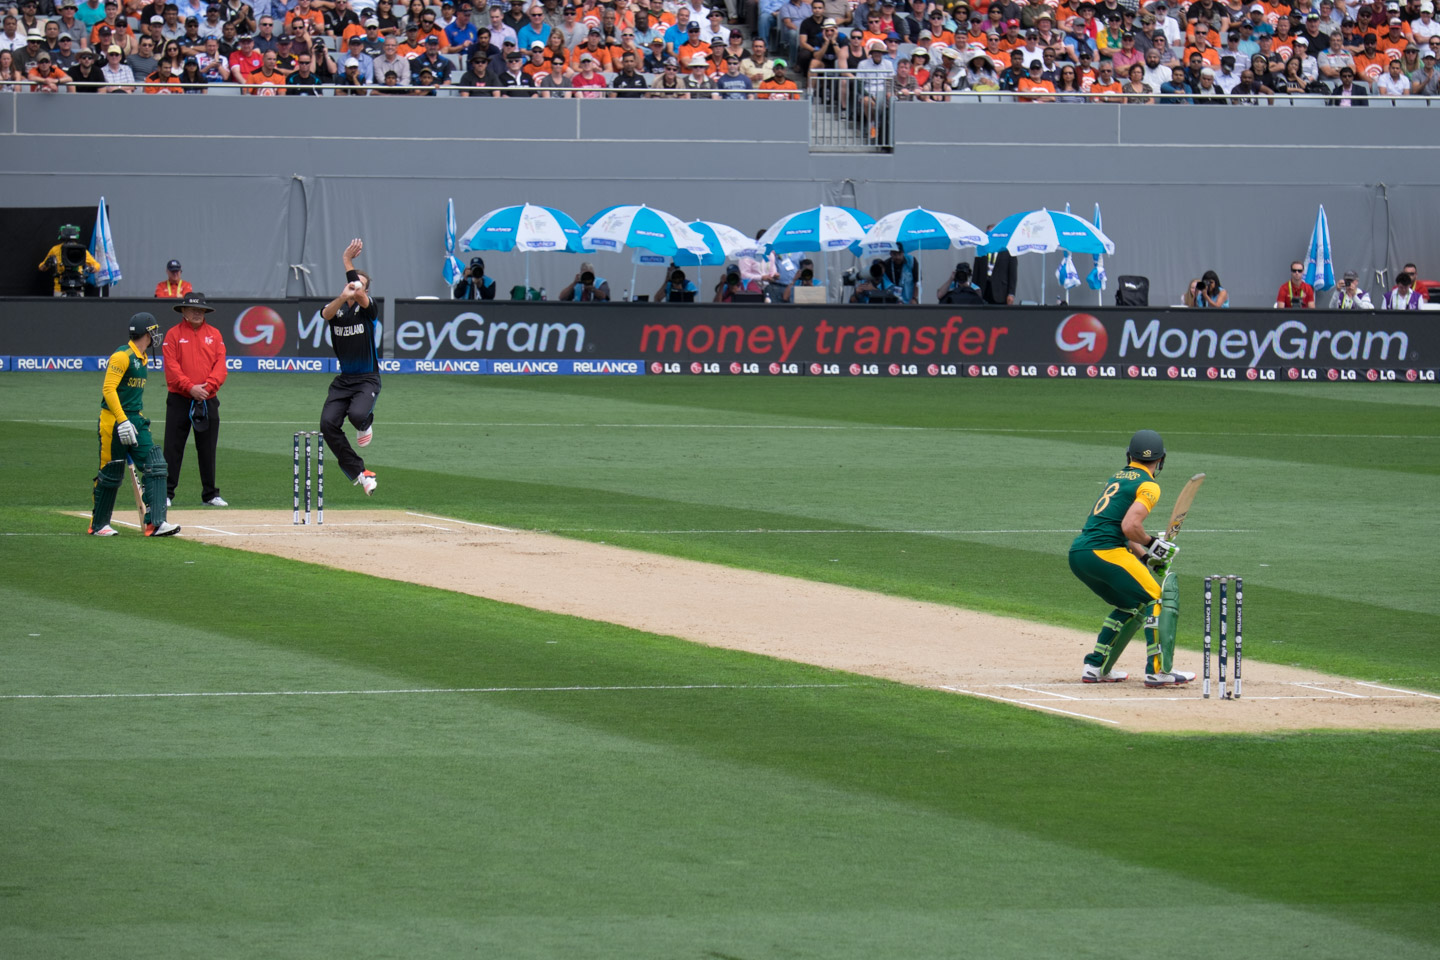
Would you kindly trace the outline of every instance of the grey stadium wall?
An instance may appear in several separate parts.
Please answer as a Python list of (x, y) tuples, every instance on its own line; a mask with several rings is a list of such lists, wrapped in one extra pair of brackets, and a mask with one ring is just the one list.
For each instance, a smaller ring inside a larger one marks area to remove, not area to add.
[[(1268, 306), (1291, 258), (1303, 256), (1319, 203), (1327, 208), (1338, 271), (1354, 267), (1372, 290), (1410, 259), (1426, 277), (1440, 277), (1440, 139), (1433, 130), (1440, 108), (1230, 107), (1219, 111), (1169, 106), (898, 103), (893, 153), (871, 155), (811, 153), (805, 103), (423, 98), (403, 99), (97, 96), (0, 94), (0, 206), (77, 205), (108, 198), (128, 296), (147, 294), (175, 256), (196, 288), (217, 296), (316, 296), (339, 287), (339, 253), (350, 237), (363, 237), (378, 292), (389, 298), (448, 295), (439, 275), (446, 198), (455, 198), (459, 230), (489, 209), (525, 200), (558, 207), (580, 220), (606, 204), (644, 202), (689, 219), (717, 220), (753, 233), (782, 213), (825, 202), (855, 205), (873, 214), (918, 205), (954, 212), (982, 226), (1016, 210), (1066, 205), (1088, 217), (1097, 201), (1118, 252), (1106, 262), (1110, 278), (1129, 273), (1150, 277), (1152, 304), (1176, 303), (1188, 279), (1214, 268), (1238, 305)], [(529, 263), (531, 285), (555, 291), (575, 275), (580, 257), (536, 254)], [(524, 278), (525, 260), (513, 253), (485, 255), (503, 292)], [(631, 264), (624, 255), (594, 255), (616, 296), (630, 286)], [(923, 255), (927, 300), (956, 260), (946, 251)], [(1039, 257), (1021, 260), (1021, 297), (1037, 301), (1042, 284)], [(660, 279), (654, 267), (640, 269), (638, 292), (653, 292)], [(1046, 286), (1053, 303), (1055, 257), (1048, 258)], [(1081, 289), (1073, 301), (1094, 304), (1095, 293)], [(54, 238), (36, 238), (37, 261)], [(830, 258), (831, 284), (846, 262)]]

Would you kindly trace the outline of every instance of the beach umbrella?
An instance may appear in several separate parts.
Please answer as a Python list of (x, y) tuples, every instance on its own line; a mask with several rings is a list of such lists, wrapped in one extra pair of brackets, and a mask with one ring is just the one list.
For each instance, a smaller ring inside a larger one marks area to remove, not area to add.
[(844, 250), (864, 240), (866, 232), (875, 222), (874, 218), (854, 208), (822, 205), (786, 215), (775, 222), (761, 237), (760, 241), (768, 251), (779, 253), (819, 252), (823, 254)]
[(1097, 226), (1073, 214), (1042, 209), (1013, 214), (998, 223), (989, 233), (989, 243), (978, 250), (981, 255), (1005, 250), (1014, 255), (1054, 252), (1062, 248), (1074, 252), (1097, 254), (1102, 253), (1114, 254), (1114, 244)]
[(566, 213), (556, 209), (526, 203), (492, 210), (473, 223), (460, 238), (460, 247), (465, 250), (523, 251), (526, 255), (525, 288), (529, 291), (529, 254), (533, 252), (579, 252), (580, 227)]
[(1319, 208), (1316, 221), (1313, 228), (1305, 263), (1304, 280), (1317, 290), (1333, 288), (1335, 284), (1335, 277), (1333, 267), (1333, 258), (1327, 217), (1322, 203)]
[(916, 207), (887, 214), (874, 222), (858, 245), (860, 252), (867, 255), (881, 255), (902, 245), (906, 251), (956, 249), (984, 245), (990, 239), (985, 232), (962, 218), (949, 214)]
[[(1114, 253), (1114, 245), (1096, 226), (1070, 213), (1042, 209), (1011, 214), (989, 231), (989, 243), (977, 251), (982, 255), (1006, 251), (1014, 255), (1037, 253), (1043, 255), (1063, 249), (1071, 252), (1092, 253)], [(1041, 302), (1044, 302), (1045, 269), (1042, 262), (1042, 287)]]
[[(585, 250), (617, 253), (626, 247), (636, 248), (665, 257), (677, 257), (683, 250), (700, 257), (710, 252), (705, 240), (680, 219), (664, 211), (642, 204), (612, 206), (599, 211), (587, 220), (581, 234), (580, 245)], [(638, 263), (632, 263), (631, 292), (635, 289)]]
[(455, 254), (457, 240), (453, 198), (447, 200), (445, 235), (445, 248), (446, 256), (442, 266), (442, 276), (446, 284), (452, 287), (456, 284), (463, 273), (463, 267)]
[(100, 268), (94, 275), (93, 282), (96, 287), (103, 288), (116, 285), (123, 278), (116, 254), (105, 197), (100, 198), (95, 224), (89, 249)]
[(617, 205), (599, 212), (589, 220), (581, 233), (580, 245), (586, 251), (619, 252), (626, 247), (638, 247), (658, 254), (674, 257), (682, 248), (701, 256), (709, 252), (705, 241), (678, 218), (664, 211), (642, 205)]
[(739, 257), (756, 257), (764, 255), (764, 244), (747, 236), (735, 228), (724, 224), (705, 221), (694, 221), (687, 225), (705, 241), (707, 252), (702, 255), (686, 250), (676, 254), (675, 263), (682, 265), (719, 265)]

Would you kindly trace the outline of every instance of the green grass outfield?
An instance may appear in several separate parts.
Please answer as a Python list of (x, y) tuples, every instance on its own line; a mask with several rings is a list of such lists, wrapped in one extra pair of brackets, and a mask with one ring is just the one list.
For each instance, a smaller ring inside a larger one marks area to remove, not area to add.
[[(55, 511), (87, 502), (99, 376), (0, 374), (0, 534), (0, 595), (9, 610), (0, 639), (0, 957), (952, 957), (1440, 956), (1440, 734), (1319, 734), (1255, 737), (1129, 735), (1069, 720), (190, 542), (91, 541)], [(1440, 397), (1428, 388), (980, 381), (556, 380), (389, 377), (369, 458), (382, 483), (372, 502), (332, 478), (328, 507), (394, 506), (537, 529), (1092, 628), (1103, 611), (1064, 570), (1063, 550), (1133, 428), (1158, 427), (1171, 448), (1161, 513), (1190, 472), (1210, 474), (1181, 540), (1188, 599), (1202, 570), (1247, 577), (1247, 656), (1440, 690), (1436, 591)], [(290, 433), (315, 420), (323, 377), (237, 376), (223, 395), (222, 492), (238, 507), (287, 505)], [(413, 690), (455, 687), (528, 691), (16, 700), (14, 694)], [(198, 500), (192, 464), (178, 496)], [(536, 690), (580, 686), (683, 688), (707, 689)]]

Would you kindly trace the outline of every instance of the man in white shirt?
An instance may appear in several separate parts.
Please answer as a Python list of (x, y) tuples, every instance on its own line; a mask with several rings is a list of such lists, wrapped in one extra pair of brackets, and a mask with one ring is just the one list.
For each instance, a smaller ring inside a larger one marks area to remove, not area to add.
[(386, 37), (382, 47), (382, 55), (374, 59), (372, 76), (384, 77), (388, 71), (394, 71), (397, 75), (398, 85), (407, 87), (410, 83), (410, 64), (408, 60), (397, 55), (398, 45), (394, 37)]
[(1410, 25), (1411, 34), (1416, 44), (1427, 44), (1432, 37), (1440, 36), (1440, 21), (1435, 20), (1433, 14), (1433, 2), (1427, 0), (1420, 5), (1420, 15), (1418, 19), (1412, 21)]

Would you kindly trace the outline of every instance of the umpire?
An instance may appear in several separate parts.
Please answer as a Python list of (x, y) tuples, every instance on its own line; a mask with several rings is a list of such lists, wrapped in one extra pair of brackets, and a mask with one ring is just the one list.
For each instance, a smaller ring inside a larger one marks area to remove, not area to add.
[(182, 319), (166, 333), (163, 343), (164, 374), (168, 388), (164, 442), (164, 453), (167, 466), (167, 506), (174, 497), (189, 436), (193, 428), (201, 483), (201, 500), (207, 506), (224, 507), (229, 505), (221, 497), (216, 481), (216, 454), (220, 421), (218, 393), (227, 376), (225, 343), (220, 332), (206, 321), (206, 315), (213, 311), (201, 293), (190, 292), (172, 307)]

